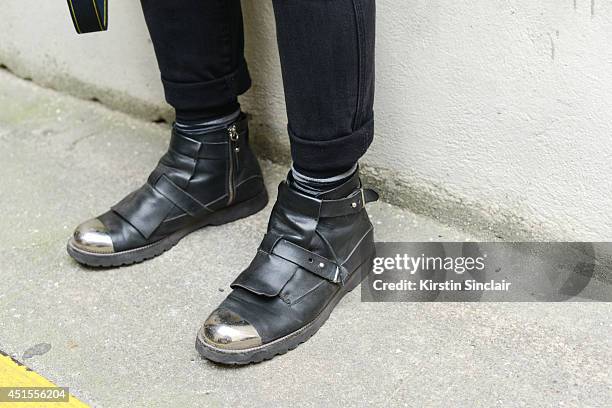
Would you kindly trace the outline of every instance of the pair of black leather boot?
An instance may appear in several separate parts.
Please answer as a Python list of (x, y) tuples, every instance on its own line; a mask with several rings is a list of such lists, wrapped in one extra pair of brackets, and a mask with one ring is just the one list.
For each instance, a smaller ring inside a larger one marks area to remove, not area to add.
[[(363, 189), (356, 171), (346, 182), (316, 198), (301, 193), (293, 187), (291, 173), (279, 186), (278, 197), (270, 217), (267, 232), (252, 262), (231, 285), (233, 290), (226, 299), (208, 318), (197, 334), (196, 348), (203, 357), (223, 364), (245, 364), (265, 360), (292, 349), (308, 339), (321, 327), (342, 297), (358, 285), (370, 269), (374, 255), (373, 228), (366, 213), (365, 204), (378, 198), (374, 191)], [(221, 225), (253, 214), (265, 207), (268, 199), (259, 165), (248, 143), (248, 125), (244, 114), (234, 124), (209, 132), (201, 137), (187, 136), (174, 128), (168, 152), (164, 155), (144, 186), (130, 194), (106, 213), (78, 226), (68, 244), (68, 253), (84, 265), (106, 267), (132, 264), (160, 255), (189, 233), (208, 225)]]

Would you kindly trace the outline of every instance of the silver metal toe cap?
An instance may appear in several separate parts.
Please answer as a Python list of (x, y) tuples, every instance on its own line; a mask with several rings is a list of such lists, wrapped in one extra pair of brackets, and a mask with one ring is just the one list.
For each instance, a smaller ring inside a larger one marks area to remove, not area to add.
[(108, 229), (99, 219), (94, 218), (79, 225), (75, 230), (71, 240), (71, 244), (78, 249), (89, 252), (106, 254), (114, 252), (114, 249), (112, 239)]
[(219, 308), (210, 315), (198, 333), (200, 340), (215, 348), (230, 350), (241, 350), (259, 346), (263, 343), (257, 331), (251, 324), (242, 318), (236, 313), (224, 308)]

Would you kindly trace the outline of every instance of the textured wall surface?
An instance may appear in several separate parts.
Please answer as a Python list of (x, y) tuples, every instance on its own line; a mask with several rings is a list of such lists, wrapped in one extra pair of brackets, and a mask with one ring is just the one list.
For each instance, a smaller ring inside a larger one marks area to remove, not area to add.
[[(377, 52), (377, 139), (365, 159), (368, 179), (377, 183), (389, 200), (445, 221), (477, 228), (488, 227), (504, 238), (520, 237), (612, 240), (612, 3), (599, 0), (476, 0), (468, 3), (445, 0), (379, 0)], [(164, 105), (154, 55), (137, 1), (111, 1), (109, 33), (78, 36), (73, 33), (64, 2), (14, 1), (0, 0), (0, 61), (17, 75), (151, 119), (172, 117), (169, 108)], [(255, 85), (243, 100), (254, 119), (258, 142), (266, 155), (286, 161), (285, 113), (271, 6), (269, 1), (249, 0), (244, 2), (247, 21), (247, 50)]]

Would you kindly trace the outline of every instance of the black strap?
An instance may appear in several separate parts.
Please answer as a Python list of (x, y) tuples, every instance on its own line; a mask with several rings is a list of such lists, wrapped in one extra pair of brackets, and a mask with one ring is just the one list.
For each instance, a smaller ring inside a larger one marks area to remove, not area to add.
[(373, 240), (371, 227), (361, 238), (349, 256), (342, 264), (308, 250), (273, 233), (266, 234), (255, 257), (249, 265), (230, 286), (233, 288), (240, 287), (253, 293), (270, 297), (278, 296), (285, 286), (294, 275), (298, 267), (303, 269), (332, 283), (340, 285), (344, 285), (350, 273), (354, 272), (364, 260), (359, 255), (362, 251), (362, 246)]
[(287, 261), (333, 283), (340, 283), (344, 280), (347, 269), (332, 260), (308, 250), (273, 233), (267, 233), (262, 241), (259, 250)]
[(284, 239), (280, 239), (273, 248), (272, 254), (291, 262), (316, 275), (333, 283), (340, 283), (343, 279), (345, 274), (342, 268), (333, 261), (308, 250)]
[(362, 188), (357, 189), (348, 196), (340, 199), (330, 200), (323, 200), (303, 194), (290, 187), (288, 181), (284, 181), (279, 185), (278, 196), (278, 201), (282, 200), (285, 207), (290, 208), (291, 210), (313, 218), (330, 218), (357, 214), (362, 211), (367, 203), (373, 202), (379, 199), (378, 193), (374, 190)]
[[(169, 149), (182, 155), (197, 159), (226, 159), (228, 156), (228, 149), (229, 131), (227, 127), (223, 127), (213, 131), (207, 131), (204, 137), (186, 135), (175, 128), (173, 128)], [(241, 147), (247, 143), (248, 139), (248, 133), (247, 118), (244, 114), (239, 120), (233, 123), (239, 136), (234, 143)]]
[(373, 202), (379, 200), (379, 195), (373, 190), (360, 188), (349, 196), (341, 199), (333, 200), (322, 200), (321, 202), (320, 217), (336, 217), (360, 213), (359, 212), (364, 208), (367, 203)]
[(101, 31), (106, 31), (108, 26), (108, 4), (107, 0), (67, 0), (72, 20), (78, 34)]
[(129, 195), (119, 203), (112, 207), (112, 210), (138, 230), (144, 237), (148, 239), (164, 220), (175, 205), (183, 211), (191, 216), (196, 216), (204, 212), (213, 212), (209, 208), (187, 192), (179, 187), (166, 176), (162, 175), (154, 185), (147, 183), (139, 189)]
[(242, 288), (256, 294), (268, 297), (274, 297), (279, 295), (283, 288), (296, 272), (297, 266), (293, 263), (289, 262), (282, 258), (272, 255), (259, 249), (256, 255), (247, 269), (242, 272), (230, 286), (234, 289), (238, 287)]
[(115, 212), (135, 228), (144, 238), (148, 239), (172, 210), (175, 204), (168, 199), (160, 192), (147, 183), (137, 190), (127, 196), (122, 200), (111, 208)]
[(203, 211), (213, 212), (194, 197), (171, 181), (167, 176), (163, 175), (159, 179), (153, 188), (165, 197), (186, 213), (194, 217)]
[(228, 156), (228, 141), (218, 142), (201, 142), (181, 134), (173, 130), (170, 142), (169, 149), (185, 156), (196, 159), (226, 159)]

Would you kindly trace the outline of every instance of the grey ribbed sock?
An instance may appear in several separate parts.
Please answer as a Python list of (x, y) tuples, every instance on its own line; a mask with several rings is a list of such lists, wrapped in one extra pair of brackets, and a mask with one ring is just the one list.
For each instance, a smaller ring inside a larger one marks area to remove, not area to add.
[(318, 197), (335, 188), (338, 187), (348, 180), (355, 172), (359, 164), (355, 164), (351, 169), (341, 174), (332, 177), (324, 178), (313, 178), (299, 173), (292, 165), (291, 172), (293, 179), (293, 187), (306, 194), (314, 197)]

